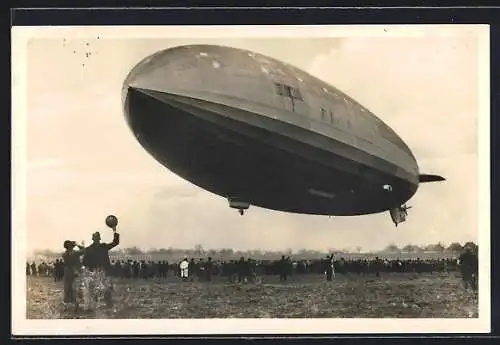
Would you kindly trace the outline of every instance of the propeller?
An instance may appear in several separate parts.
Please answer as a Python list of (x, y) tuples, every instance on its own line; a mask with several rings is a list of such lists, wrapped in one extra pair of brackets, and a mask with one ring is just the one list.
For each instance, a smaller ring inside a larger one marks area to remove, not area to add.
[(408, 210), (412, 208), (412, 206), (407, 206), (406, 204), (401, 206), (400, 205), (400, 210), (406, 213), (407, 213)]

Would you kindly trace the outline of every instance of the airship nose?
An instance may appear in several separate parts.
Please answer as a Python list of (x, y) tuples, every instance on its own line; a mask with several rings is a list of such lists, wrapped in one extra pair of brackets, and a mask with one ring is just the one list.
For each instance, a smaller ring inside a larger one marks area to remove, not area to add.
[(187, 144), (186, 141), (192, 136), (184, 130), (189, 120), (184, 108), (183, 96), (178, 94), (175, 89), (176, 83), (172, 82), (174, 74), (169, 66), (169, 56), (161, 53), (152, 55), (138, 63), (125, 78), (122, 89), (122, 102), (125, 119), (137, 141), (159, 161), (175, 162), (176, 151)]
[(151, 95), (146, 94), (149, 91), (153, 92), (166, 89), (163, 81), (161, 85), (157, 85), (159, 81), (166, 80), (163, 78), (159, 78), (156, 71), (166, 63), (165, 58), (165, 51), (161, 51), (145, 58), (133, 67), (125, 78), (122, 88), (122, 104), (126, 120), (133, 133), (142, 144), (140, 137), (147, 137), (154, 136), (155, 132), (155, 122), (161, 121), (161, 119), (156, 118), (158, 114), (151, 108), (154, 104)]
[(124, 111), (126, 120), (131, 131), (141, 146), (160, 162), (170, 162), (175, 161), (176, 151), (186, 146), (185, 141), (189, 136), (182, 131), (183, 123), (180, 110), (168, 102), (161, 99), (161, 95), (155, 91), (146, 90), (130, 85), (125, 85), (126, 91), (124, 106)]
[(147, 82), (146, 84), (148, 74), (150, 74), (154, 66), (155, 59), (155, 55), (148, 57), (144, 59), (134, 66), (126, 77), (123, 84), (122, 89), (122, 102), (125, 107), (128, 95), (130, 88), (147, 88)]
[[(171, 73), (171, 68), (165, 68), (169, 66), (172, 59), (168, 53), (169, 49), (165, 49), (157, 52), (144, 58), (131, 69), (124, 81), (122, 89), (122, 100), (124, 104), (126, 100), (128, 92), (131, 88), (144, 89), (163, 90), (168, 89), (172, 79), (167, 75)], [(163, 73), (157, 73), (159, 69)]]

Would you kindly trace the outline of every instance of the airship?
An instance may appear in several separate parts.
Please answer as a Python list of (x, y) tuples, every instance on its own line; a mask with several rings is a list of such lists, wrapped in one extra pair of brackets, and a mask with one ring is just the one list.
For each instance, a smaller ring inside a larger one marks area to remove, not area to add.
[(338, 89), (298, 68), (274, 58), (246, 50), (214, 45), (184, 45), (159, 51), (145, 58), (132, 68), (125, 79), (122, 89), (122, 103), (125, 118), (132, 133), (143, 148), (156, 160), (178, 176), (203, 189), (227, 199), (230, 207), (238, 210), (241, 215), (252, 205), (276, 211), (314, 215), (337, 216), (356, 216), (387, 212), (396, 226), (406, 220), (409, 207), (405, 204), (416, 192), (421, 183), (446, 180), (441, 176), (420, 173), (416, 158), (408, 146), (397, 133), (361, 104)]

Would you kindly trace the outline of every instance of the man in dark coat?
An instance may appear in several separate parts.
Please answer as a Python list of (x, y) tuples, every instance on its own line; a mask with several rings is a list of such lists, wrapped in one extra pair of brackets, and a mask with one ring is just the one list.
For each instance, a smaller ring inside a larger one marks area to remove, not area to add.
[(92, 236), (93, 243), (85, 249), (85, 254), (83, 264), (89, 269), (93, 270), (100, 269), (104, 271), (109, 274), (111, 268), (111, 264), (109, 256), (109, 251), (115, 247), (120, 243), (120, 237), (116, 230), (116, 226), (113, 230), (113, 241), (110, 243), (101, 243), (101, 237), (99, 232), (94, 233)]
[(76, 251), (75, 252), (74, 247), (78, 245), (73, 241), (65, 240), (64, 245), (65, 251), (62, 256), (62, 261), (64, 273), (63, 272), (64, 292), (64, 303), (74, 303), (78, 308), (78, 302), (76, 297), (75, 280), (81, 265), (80, 260), (80, 256), (84, 254), (84, 246), (78, 246), (80, 250)]
[(237, 269), (238, 279), (238, 283), (244, 283), (248, 279), (247, 272), (247, 263), (244, 258), (245, 257), (240, 257), (240, 259), (237, 263)]
[(287, 281), (289, 271), (290, 261), (290, 257), (286, 258), (283, 254), (279, 263), (279, 269), (280, 281)]
[(464, 252), (460, 255), (459, 260), (460, 269), (465, 289), (468, 289), (469, 285), (473, 291), (477, 291), (477, 282), (478, 262), (478, 258), (476, 254), (471, 247), (466, 247)]
[(32, 274), (30, 275), (34, 276), (37, 276), (37, 267), (35, 262), (32, 262), (31, 267), (31, 272)]
[(212, 258), (210, 257), (208, 257), (208, 259), (206, 263), (205, 264), (205, 281), (210, 281), (212, 280), (213, 266)]
[(111, 272), (111, 264), (109, 256), (109, 251), (115, 247), (120, 243), (120, 237), (116, 230), (116, 225), (113, 228), (113, 241), (110, 243), (101, 243), (101, 237), (99, 232), (94, 233), (92, 236), (93, 243), (85, 249), (85, 253), (83, 263), (85, 267), (83, 279), (87, 292), (86, 304), (88, 309), (93, 309), (98, 300), (101, 291), (104, 295), (104, 299), (108, 307), (111, 307), (113, 304), (111, 292), (113, 288), (112, 283), (108, 276)]
[(332, 255), (326, 257), (324, 261), (324, 268), (326, 276), (326, 280), (328, 281), (332, 281), (332, 277), (333, 279), (335, 275), (334, 268), (334, 254), (330, 254)]

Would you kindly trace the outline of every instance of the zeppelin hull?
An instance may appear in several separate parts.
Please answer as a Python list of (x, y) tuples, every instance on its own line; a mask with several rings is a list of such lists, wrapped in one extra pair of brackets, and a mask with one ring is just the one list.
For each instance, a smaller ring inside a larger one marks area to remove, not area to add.
[[(281, 211), (298, 213), (347, 216), (381, 212), (406, 202), (416, 192), (418, 184), (413, 183), (411, 176), (395, 176), (387, 162), (370, 157), (356, 148), (329, 138), (328, 145), (322, 142), (325, 138), (310, 131), (267, 117), (211, 102), (131, 87), (126, 94), (125, 111), (128, 123), (141, 145), (156, 159), (177, 175), (204, 189), (224, 197), (237, 197), (257, 206)], [(387, 183), (393, 187), (390, 194), (383, 187)]]

